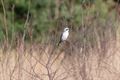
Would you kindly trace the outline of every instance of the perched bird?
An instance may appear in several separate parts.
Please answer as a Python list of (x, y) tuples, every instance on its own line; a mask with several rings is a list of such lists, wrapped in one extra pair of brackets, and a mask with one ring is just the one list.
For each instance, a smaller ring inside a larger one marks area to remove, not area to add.
[(67, 39), (69, 35), (69, 28), (67, 27), (65, 28), (64, 29), (64, 30), (62, 34), (61, 35), (60, 40), (58, 44), (58, 47), (60, 43), (66, 40), (67, 40)]

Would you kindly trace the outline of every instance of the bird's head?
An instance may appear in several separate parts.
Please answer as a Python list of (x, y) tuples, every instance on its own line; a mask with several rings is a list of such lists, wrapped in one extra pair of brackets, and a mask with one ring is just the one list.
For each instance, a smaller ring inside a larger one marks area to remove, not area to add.
[(67, 26), (65, 29), (64, 27), (64, 32), (67, 31), (69, 31), (69, 28)]

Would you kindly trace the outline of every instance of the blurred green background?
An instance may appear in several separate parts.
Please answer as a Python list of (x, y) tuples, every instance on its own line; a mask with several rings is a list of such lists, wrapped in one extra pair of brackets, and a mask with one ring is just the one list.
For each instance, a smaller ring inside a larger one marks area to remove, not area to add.
[(93, 19), (95, 18), (100, 22), (104, 24), (104, 22), (110, 18), (114, 21), (116, 12), (115, 5), (117, 5), (117, 0), (1, 0), (0, 3), (0, 42), (2, 42), (6, 40), (10, 42), (16, 40), (16, 38), (22, 38), (25, 40), (30, 41), (32, 38), (32, 40), (41, 42), (46, 40), (46, 37), (48, 37), (52, 34), (56, 34), (57, 32), (58, 31), (67, 24), (70, 25), (70, 26), (73, 30), (82, 26), (92, 24)]

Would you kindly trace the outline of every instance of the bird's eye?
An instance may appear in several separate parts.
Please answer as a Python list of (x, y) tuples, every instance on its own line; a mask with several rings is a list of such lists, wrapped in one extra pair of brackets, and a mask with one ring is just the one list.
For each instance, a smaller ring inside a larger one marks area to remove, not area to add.
[(66, 31), (68, 30), (70, 29), (66, 29)]

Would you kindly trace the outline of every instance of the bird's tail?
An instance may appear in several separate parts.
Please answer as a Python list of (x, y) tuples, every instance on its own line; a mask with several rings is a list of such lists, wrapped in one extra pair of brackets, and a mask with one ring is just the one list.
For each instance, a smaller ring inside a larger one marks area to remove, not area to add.
[(60, 40), (58, 44), (58, 47), (62, 41)]

